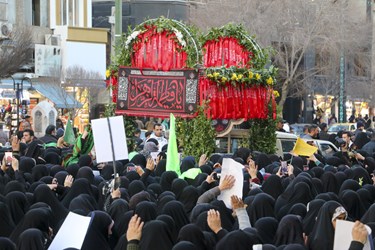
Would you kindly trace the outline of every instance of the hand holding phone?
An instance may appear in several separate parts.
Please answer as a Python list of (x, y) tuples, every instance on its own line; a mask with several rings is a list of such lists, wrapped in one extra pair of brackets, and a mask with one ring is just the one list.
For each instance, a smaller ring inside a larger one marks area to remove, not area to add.
[(283, 175), (287, 173), (288, 173), (288, 171), (287, 162), (285, 161), (281, 161), (281, 174)]
[(13, 157), (12, 152), (5, 152), (5, 160), (6, 166), (11, 166), (12, 164), (12, 159)]

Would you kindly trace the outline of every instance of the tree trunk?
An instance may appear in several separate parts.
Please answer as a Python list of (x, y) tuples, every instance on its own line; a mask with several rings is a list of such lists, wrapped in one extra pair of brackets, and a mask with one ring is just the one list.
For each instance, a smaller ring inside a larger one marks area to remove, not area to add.
[(278, 104), (281, 109), (283, 109), (283, 106), (285, 102), (288, 95), (288, 90), (289, 82), (290, 82), (288, 78), (287, 80), (285, 80), (282, 86), (281, 97)]

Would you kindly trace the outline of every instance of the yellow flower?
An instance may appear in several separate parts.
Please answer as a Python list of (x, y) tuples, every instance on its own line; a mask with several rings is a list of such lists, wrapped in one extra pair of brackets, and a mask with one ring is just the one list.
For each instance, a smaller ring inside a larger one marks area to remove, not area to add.
[(226, 77), (222, 77), (221, 80), (222, 82), (226, 82), (227, 80), (227, 78)]
[(231, 79), (232, 80), (237, 80), (237, 74), (235, 73), (233, 73)]
[(237, 80), (241, 80), (243, 77), (242, 73), (241, 75), (240, 73), (237, 78), (239, 79)]
[(207, 74), (208, 79), (209, 78), (212, 78), (214, 76), (211, 74)]
[(273, 93), (274, 97), (276, 98), (280, 96), (279, 92), (276, 90), (274, 90)]
[(107, 77), (105, 78), (109, 78), (111, 74), (110, 75), (110, 70), (106, 70), (105, 76)]
[(220, 74), (221, 73), (215, 72), (213, 73), (213, 77), (217, 78)]
[(261, 75), (258, 73), (256, 73), (255, 76), (256, 80), (260, 80), (261, 79)]
[(272, 77), (269, 77), (266, 81), (268, 85), (272, 85), (273, 84), (273, 80)]
[(249, 79), (252, 79), (254, 74), (252, 73), (254, 72), (249, 71)]

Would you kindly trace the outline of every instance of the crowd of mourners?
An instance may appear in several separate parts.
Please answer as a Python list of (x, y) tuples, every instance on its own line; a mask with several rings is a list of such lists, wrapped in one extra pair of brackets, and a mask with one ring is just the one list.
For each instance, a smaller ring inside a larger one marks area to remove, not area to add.
[[(77, 138), (75, 145), (67, 145), (61, 132), (59, 137), (54, 126), (48, 126), (45, 137), (35, 138), (32, 130), (26, 130), (20, 135), (11, 138), (11, 148), (2, 150), (13, 152), (11, 157), (5, 152), (0, 153), (1, 166), (0, 175), (0, 249), (47, 249), (58, 232), (69, 212), (92, 218), (81, 248), (90, 250), (121, 249), (167, 250), (252, 249), (309, 249), (318, 250), (333, 249), (336, 220), (346, 220), (355, 222), (351, 232), (352, 240), (349, 249), (361, 249), (375, 234), (375, 188), (374, 184), (375, 158), (374, 149), (360, 150), (365, 144), (354, 147), (350, 133), (340, 133), (338, 138), (345, 137), (345, 141), (339, 139), (340, 152), (326, 158), (317, 153), (307, 157), (289, 154), (282, 159), (276, 155), (270, 155), (239, 147), (233, 155), (213, 154), (209, 156), (202, 155), (198, 160), (191, 156), (184, 157), (180, 164), (180, 173), (197, 168), (195, 178), (180, 178), (175, 171), (166, 171), (167, 147), (161, 124), (155, 124), (147, 141), (138, 140), (137, 150), (129, 153), (129, 159), (108, 163), (96, 164), (92, 134), (89, 128)], [(230, 158), (243, 165), (243, 179), (236, 179), (231, 175), (220, 175), (224, 158)], [(225, 190), (231, 189), (236, 182), (243, 182), (242, 196), (231, 196), (231, 210), (217, 197)], [(287, 161), (287, 169), (280, 168), (281, 161)], [(113, 186), (114, 168), (119, 175)], [(365, 225), (373, 230), (369, 238)], [(65, 235), (67, 243), (71, 235)], [(151, 156), (157, 153), (156, 160)]]

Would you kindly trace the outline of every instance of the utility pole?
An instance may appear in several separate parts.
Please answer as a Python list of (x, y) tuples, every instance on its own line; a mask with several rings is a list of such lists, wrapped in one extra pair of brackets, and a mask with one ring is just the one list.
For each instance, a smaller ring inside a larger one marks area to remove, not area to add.
[(115, 45), (116, 47), (119, 46), (121, 40), (122, 28), (122, 0), (116, 0), (115, 5)]
[[(340, 16), (340, 34), (341, 38), (340, 53), (340, 60), (339, 64), (340, 68), (339, 72), (339, 111), (338, 118), (340, 123), (342, 123), (346, 121), (346, 105), (345, 84), (345, 67), (346, 69), (345, 60), (345, 49), (343, 45), (344, 37), (343, 27), (344, 21), (343, 10), (344, 6), (342, 6)], [(347, 5), (347, 4), (346, 0), (343, 4), (343, 5)]]

